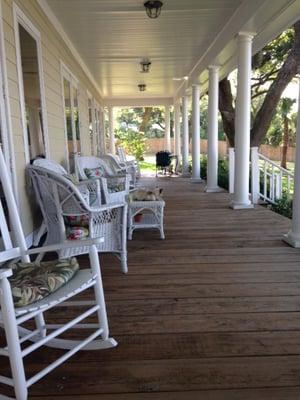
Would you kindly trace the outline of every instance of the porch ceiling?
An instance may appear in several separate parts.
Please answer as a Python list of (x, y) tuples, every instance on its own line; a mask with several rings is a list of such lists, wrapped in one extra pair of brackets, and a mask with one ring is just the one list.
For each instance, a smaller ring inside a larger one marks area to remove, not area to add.
[[(248, 27), (261, 32), (266, 29), (266, 20), (269, 28), (273, 23), (272, 32), (278, 28), (278, 23), (274, 24), (275, 19), (296, 2), (288, 0), (257, 1), (229, 0), (165, 0), (160, 17), (155, 20), (149, 19), (146, 15), (142, 0), (41, 0), (47, 3), (86, 64), (100, 87), (102, 96), (107, 99), (118, 98), (170, 98), (183, 93), (188, 83), (184, 81), (176, 81), (172, 79), (189, 75), (190, 83), (198, 80), (200, 75), (209, 63), (217, 61), (223, 66), (224, 74), (226, 65), (233, 64), (232, 60), (235, 49), (232, 41), (237, 31)], [(139, 63), (143, 58), (149, 58), (152, 62), (150, 74), (141, 74)], [(139, 93), (137, 86), (140, 82), (147, 84), (147, 92)], [(260, 37), (260, 44), (264, 44), (264, 39)], [(200, 80), (205, 81), (205, 73)]]

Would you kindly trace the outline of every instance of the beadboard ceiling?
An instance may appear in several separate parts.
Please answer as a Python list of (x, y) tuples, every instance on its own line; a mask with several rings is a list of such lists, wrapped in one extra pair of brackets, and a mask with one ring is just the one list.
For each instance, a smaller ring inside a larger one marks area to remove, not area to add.
[[(259, 24), (263, 26), (265, 19), (258, 15), (258, 10), (267, 14), (270, 9), (269, 23), (273, 14), (283, 9), (286, 4), (294, 3), (294, 1), (274, 0), (270, 2), (262, 0), (165, 0), (160, 17), (152, 20), (147, 17), (142, 0), (46, 0), (62, 27), (94, 77), (105, 99), (123, 98), (168, 98), (176, 96), (188, 83), (173, 79), (189, 76), (195, 81), (203, 70), (203, 62), (210, 63), (216, 61), (225, 65), (235, 51), (232, 43), (237, 29), (247, 27), (257, 29)], [(149, 58), (152, 63), (150, 73), (141, 74), (139, 63), (144, 58)], [(147, 92), (139, 93), (137, 85), (144, 82), (147, 86)], [(271, 13), (270, 7), (271, 3), (273, 8)]]

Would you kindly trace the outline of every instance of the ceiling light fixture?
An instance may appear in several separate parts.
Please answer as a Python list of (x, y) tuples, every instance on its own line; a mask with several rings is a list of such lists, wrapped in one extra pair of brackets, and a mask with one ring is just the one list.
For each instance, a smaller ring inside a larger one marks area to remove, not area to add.
[(146, 59), (145, 59), (140, 62), (141, 70), (140, 72), (143, 73), (149, 73), (151, 64), (150, 60)]
[(158, 18), (161, 12), (161, 7), (162, 9), (163, 4), (161, 1), (157, 0), (155, 1), (147, 1), (144, 3), (145, 9), (146, 7), (146, 12), (149, 18), (153, 19)]
[(146, 91), (146, 84), (138, 84), (139, 91), (142, 92)]

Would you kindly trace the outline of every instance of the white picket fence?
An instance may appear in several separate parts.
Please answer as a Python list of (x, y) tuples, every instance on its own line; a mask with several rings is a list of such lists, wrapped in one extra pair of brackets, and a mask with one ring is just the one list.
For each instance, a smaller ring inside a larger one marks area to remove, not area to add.
[[(280, 166), (280, 165), (259, 153), (257, 147), (251, 147), (251, 154), (250, 168), (251, 172), (251, 193), (252, 201), (255, 205), (261, 199), (270, 203), (275, 204), (283, 195), (285, 193), (289, 195), (293, 194), (294, 186), (294, 173)], [(230, 148), (229, 151), (229, 192), (234, 193), (234, 149)]]

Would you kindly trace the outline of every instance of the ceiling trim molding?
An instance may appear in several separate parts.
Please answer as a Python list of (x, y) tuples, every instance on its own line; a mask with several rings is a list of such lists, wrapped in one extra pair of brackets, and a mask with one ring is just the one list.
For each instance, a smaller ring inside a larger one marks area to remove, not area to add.
[(67, 46), (75, 59), (78, 63), (93, 85), (100, 95), (101, 99), (104, 99), (100, 88), (93, 75), (88, 67), (80, 55), (78, 51), (69, 37), (65, 31), (63, 27), (54, 13), (48, 5), (46, 0), (37, 0), (37, 2), (41, 8), (48, 19), (52, 24)]
[(173, 105), (174, 103), (174, 99), (172, 98), (107, 98), (103, 100), (103, 105), (109, 107), (109, 106), (114, 107), (141, 107), (160, 106)]

